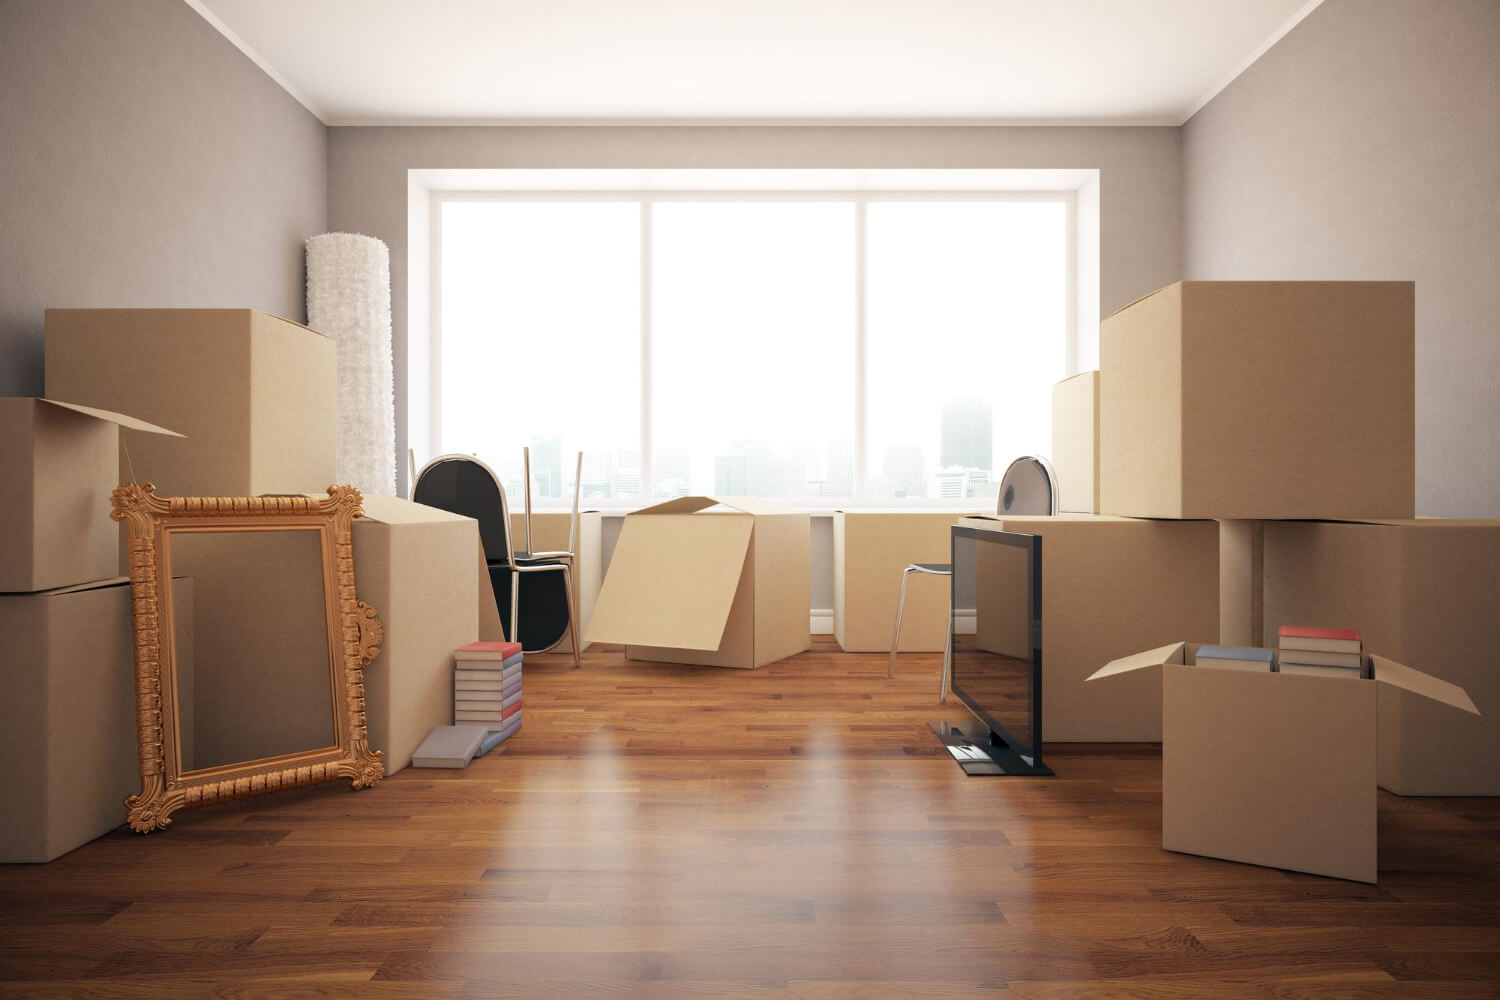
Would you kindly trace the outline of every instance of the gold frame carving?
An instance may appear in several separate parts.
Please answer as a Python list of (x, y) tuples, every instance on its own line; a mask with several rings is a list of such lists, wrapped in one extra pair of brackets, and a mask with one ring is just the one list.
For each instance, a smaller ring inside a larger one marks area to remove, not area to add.
[[(128, 825), (142, 834), (167, 827), (178, 809), (349, 777), (353, 790), (372, 786), (384, 776), (383, 753), (368, 746), (363, 669), (379, 652), (384, 629), (373, 608), (356, 599), (351, 524), (362, 512), (362, 495), (354, 486), (329, 486), (327, 497), (277, 496), (242, 498), (164, 498), (156, 496), (153, 484), (125, 483), (112, 492), (112, 519), (129, 523), (129, 571), (133, 602), (140, 793), (125, 798)], [(323, 590), (327, 607), (335, 746), (185, 772), (180, 768), (167, 531), (185, 529), (246, 532), (303, 529), (319, 531), (322, 555)]]

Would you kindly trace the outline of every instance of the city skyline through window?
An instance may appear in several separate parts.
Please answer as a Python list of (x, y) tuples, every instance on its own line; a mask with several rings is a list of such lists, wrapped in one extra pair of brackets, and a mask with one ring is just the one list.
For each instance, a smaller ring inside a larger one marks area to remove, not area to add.
[(755, 496), (811, 505), (927, 501), (954, 504), (994, 496), (1006, 464), (1016, 456), (1050, 451), (1050, 385), (1067, 375), (1069, 210), (1062, 198), (648, 198), (626, 195), (572, 199), (458, 199), (441, 204), (438, 280), (440, 389), (434, 405), (442, 451), (476, 454), (490, 464), (520, 506), (522, 447), (531, 447), (533, 501), (544, 507), (571, 502), (575, 454), (583, 451), (581, 495), (590, 506), (635, 506), (684, 494)]

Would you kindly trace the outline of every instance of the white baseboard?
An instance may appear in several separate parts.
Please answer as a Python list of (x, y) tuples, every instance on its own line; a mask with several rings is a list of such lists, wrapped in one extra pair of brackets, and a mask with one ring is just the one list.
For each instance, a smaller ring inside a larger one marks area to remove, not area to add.
[(810, 634), (819, 635), (830, 635), (834, 633), (834, 615), (832, 609), (812, 609), (810, 613)]

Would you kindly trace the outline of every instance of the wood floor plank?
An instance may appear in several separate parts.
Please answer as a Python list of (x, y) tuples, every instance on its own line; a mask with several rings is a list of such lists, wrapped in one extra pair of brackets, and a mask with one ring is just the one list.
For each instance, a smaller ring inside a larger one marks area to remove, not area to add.
[(360, 794), (328, 785), (177, 814), (171, 830), (144, 838), (119, 830), (47, 866), (0, 866), (0, 995), (23, 997), (256, 996), (689, 998), (1068, 998), (1497, 997), (1500, 979), (1500, 800), (1380, 798), (1381, 883), (1370, 886), (1161, 851), (1161, 755), (1152, 745), (1049, 746), (1054, 780), (966, 778), (927, 730), (929, 720), (963, 717), (961, 707), (934, 703), (936, 654), (903, 654), (892, 682), (881, 654), (843, 655), (824, 638), (808, 653), (754, 672), (626, 662), (618, 647), (591, 647), (578, 671), (565, 656), (527, 658), (525, 729), (504, 747), (458, 771), (407, 770)]

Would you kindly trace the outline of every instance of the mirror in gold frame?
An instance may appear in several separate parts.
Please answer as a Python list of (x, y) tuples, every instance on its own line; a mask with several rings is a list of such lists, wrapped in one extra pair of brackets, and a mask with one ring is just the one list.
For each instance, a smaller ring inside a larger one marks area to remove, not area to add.
[[(356, 599), (350, 523), (361, 513), (361, 494), (351, 486), (329, 487), (328, 497), (160, 498), (150, 484), (129, 483), (114, 491), (112, 516), (129, 526), (130, 577), (133, 588), (140, 792), (126, 799), (128, 825), (141, 833), (167, 827), (176, 809), (348, 777), (356, 790), (375, 784), (383, 775), (382, 754), (368, 746), (363, 687), (363, 668), (378, 654), (383, 630), (374, 610)], [(174, 622), (171, 592), (174, 569), (203, 575), (193, 586), (211, 597), (197, 614), (196, 657), (178, 656), (177, 643), (186, 623)]]

